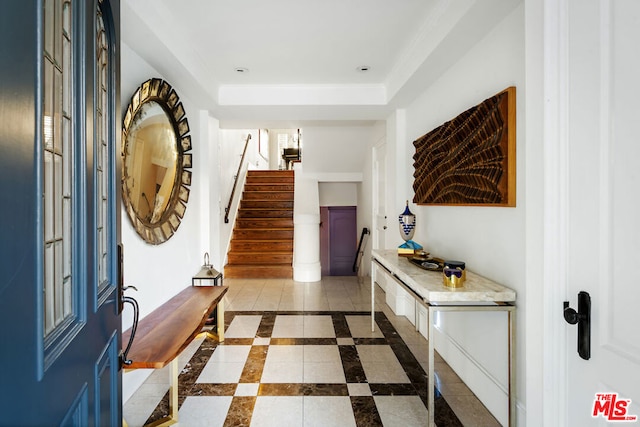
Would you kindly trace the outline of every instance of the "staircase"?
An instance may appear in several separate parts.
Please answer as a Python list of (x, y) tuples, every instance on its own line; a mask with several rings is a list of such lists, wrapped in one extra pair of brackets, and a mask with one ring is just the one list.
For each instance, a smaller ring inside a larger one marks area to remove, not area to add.
[(248, 171), (245, 185), (228, 252), (228, 262), (224, 269), (224, 277), (229, 278), (292, 278), (293, 236), (294, 171), (263, 171)]

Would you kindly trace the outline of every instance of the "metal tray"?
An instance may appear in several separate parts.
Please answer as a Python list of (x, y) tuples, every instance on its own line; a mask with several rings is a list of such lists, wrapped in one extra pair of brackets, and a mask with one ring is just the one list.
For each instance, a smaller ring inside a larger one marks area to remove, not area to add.
[(437, 258), (426, 258), (428, 259), (412, 257), (408, 258), (409, 262), (421, 269), (429, 271), (442, 271), (444, 267), (444, 260)]

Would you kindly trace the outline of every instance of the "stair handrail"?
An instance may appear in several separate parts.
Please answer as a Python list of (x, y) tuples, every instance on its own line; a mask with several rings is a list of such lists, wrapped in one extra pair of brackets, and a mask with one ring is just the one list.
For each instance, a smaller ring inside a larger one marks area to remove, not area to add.
[(354, 262), (352, 272), (357, 273), (360, 267), (359, 265), (363, 255), (364, 255), (364, 250), (363, 246), (366, 246), (365, 237), (371, 233), (368, 228), (364, 227), (362, 231), (356, 255)]
[(224, 222), (229, 224), (229, 215), (234, 196), (236, 190), (238, 179), (239, 178), (244, 161), (248, 145), (251, 138), (251, 134), (248, 134), (245, 144), (241, 159), (238, 168), (238, 170), (234, 178), (234, 182), (232, 190), (227, 207), (225, 209), (225, 213)]

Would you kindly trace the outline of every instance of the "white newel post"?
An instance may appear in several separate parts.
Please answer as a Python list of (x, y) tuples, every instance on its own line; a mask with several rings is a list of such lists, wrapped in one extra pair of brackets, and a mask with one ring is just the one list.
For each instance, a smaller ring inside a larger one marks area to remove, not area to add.
[(319, 193), (317, 180), (305, 178), (301, 170), (300, 164), (296, 164), (294, 168), (296, 172), (295, 179), (294, 206), (294, 241), (293, 264), (293, 280), (301, 282), (316, 282), (321, 280), (320, 247), (320, 239), (319, 226), (320, 222), (319, 203)]

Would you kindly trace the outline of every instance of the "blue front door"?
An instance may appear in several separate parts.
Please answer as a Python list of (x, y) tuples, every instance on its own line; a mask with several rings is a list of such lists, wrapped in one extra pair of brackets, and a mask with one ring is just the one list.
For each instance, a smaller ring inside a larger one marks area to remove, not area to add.
[(118, 0), (33, 0), (3, 2), (0, 23), (0, 321), (0, 426), (112, 426), (121, 424), (120, 318), (117, 244), (119, 240), (118, 150), (119, 132), (119, 22), (120, 6)]

